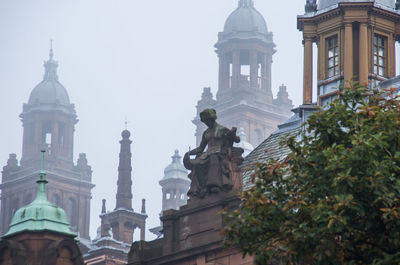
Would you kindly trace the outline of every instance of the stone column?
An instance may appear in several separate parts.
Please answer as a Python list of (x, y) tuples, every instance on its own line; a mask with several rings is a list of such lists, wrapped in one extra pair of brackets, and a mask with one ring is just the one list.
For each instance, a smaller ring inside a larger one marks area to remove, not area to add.
[(145, 224), (142, 224), (144, 225), (140, 227), (140, 240), (143, 241), (145, 240)]
[(260, 86), (258, 84), (258, 55), (256, 50), (251, 50), (250, 53), (250, 87), (253, 88), (260, 88)]
[(240, 51), (238, 50), (236, 50), (232, 52), (232, 81), (231, 79), (232, 87), (234, 88), (238, 88), (239, 84), (240, 76)]
[(266, 56), (264, 53), (262, 56), (261, 71), (261, 75), (262, 81), (261, 88), (266, 91), (267, 87), (267, 80), (266, 82), (267, 74), (266, 60)]
[(223, 72), (223, 61), (222, 56), (224, 55), (219, 55), (219, 81), (218, 85), (219, 89), (224, 89), (225, 87), (224, 88)]
[(312, 81), (313, 73), (313, 64), (312, 66), (313, 61), (312, 40), (311, 38), (305, 36), (304, 41), (304, 54), (303, 85), (303, 104), (312, 104), (312, 93), (313, 87), (312, 89), (313, 83), (312, 85), (313, 79)]
[(265, 55), (266, 73), (265, 81), (266, 83), (266, 90), (268, 94), (269, 94), (271, 98), (271, 103), (272, 101), (272, 72), (271, 68), (272, 64), (272, 52), (271, 54)]
[(59, 125), (57, 121), (53, 121), (52, 123), (51, 140), (51, 146), (52, 154), (59, 154), (61, 150), (60, 151), (60, 146), (58, 140), (59, 136)]
[(224, 55), (220, 55), (219, 60), (219, 79), (220, 77), (219, 83), (220, 81), (219, 88), (222, 89), (228, 89), (230, 88), (229, 83), (230, 71), (229, 67), (229, 63), (227, 59), (227, 57), (224, 53)]
[(345, 37), (344, 44), (345, 42), (344, 49), (344, 80), (347, 85), (351, 85), (352, 84), (353, 72), (353, 39), (352, 24), (350, 23), (346, 23), (345, 26)]
[(393, 73), (393, 77), (396, 76), (396, 40), (397, 39), (393, 38), (393, 55), (392, 53), (393, 59), (393, 67), (392, 69)]
[(368, 85), (368, 41), (367, 24), (365, 23), (360, 23), (359, 44), (359, 81), (360, 85)]
[(388, 54), (387, 58), (388, 62), (387, 63), (388, 67), (387, 72), (389, 78), (391, 78), (395, 76), (395, 41), (392, 34), (389, 34), (388, 41), (388, 49), (387, 54)]

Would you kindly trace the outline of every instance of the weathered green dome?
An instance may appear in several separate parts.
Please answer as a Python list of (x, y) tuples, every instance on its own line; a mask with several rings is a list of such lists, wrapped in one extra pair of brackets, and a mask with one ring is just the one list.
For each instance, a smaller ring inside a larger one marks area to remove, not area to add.
[(65, 211), (61, 208), (49, 202), (47, 199), (45, 188), (45, 184), (47, 183), (46, 176), (43, 169), (43, 157), (42, 159), (42, 169), (39, 175), (37, 196), (32, 203), (17, 210), (12, 219), (8, 232), (3, 237), (7, 237), (24, 232), (37, 232), (48, 231), (60, 233), (74, 237), (77, 235), (71, 232), (69, 223)]

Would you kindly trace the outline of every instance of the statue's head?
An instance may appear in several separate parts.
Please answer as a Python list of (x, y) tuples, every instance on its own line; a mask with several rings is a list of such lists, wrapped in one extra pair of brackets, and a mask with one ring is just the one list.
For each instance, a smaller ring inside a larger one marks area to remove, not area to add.
[(212, 121), (214, 122), (217, 118), (216, 112), (215, 109), (204, 109), (200, 114), (200, 118), (202, 122), (207, 124), (207, 121)]

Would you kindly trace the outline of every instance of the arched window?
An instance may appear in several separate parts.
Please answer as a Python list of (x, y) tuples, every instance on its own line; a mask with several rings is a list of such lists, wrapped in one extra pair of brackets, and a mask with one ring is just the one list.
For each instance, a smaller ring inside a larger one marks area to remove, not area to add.
[(72, 264), (72, 253), (70, 249), (66, 247), (64, 247), (60, 249), (59, 252), (56, 262), (56, 265), (59, 264)]

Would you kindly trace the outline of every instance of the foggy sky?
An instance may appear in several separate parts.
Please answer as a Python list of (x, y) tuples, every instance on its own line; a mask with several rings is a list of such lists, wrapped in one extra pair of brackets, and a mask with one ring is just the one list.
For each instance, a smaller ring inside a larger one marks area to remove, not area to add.
[[(200, 98), (203, 86), (211, 86), (214, 96), (217, 90), (218, 60), (213, 47), (228, 15), (237, 7), (237, 0), (28, 0), (0, 0), (0, 167), (5, 166), (9, 153), (16, 153), (19, 161), (22, 148), (22, 125), (19, 118), (23, 103), (27, 103), (31, 90), (42, 80), (44, 72), (43, 61), (48, 60), (49, 38), (53, 39), (54, 57), (59, 63), (58, 74), (59, 80), (68, 91), (71, 102), (75, 105), (79, 121), (75, 129), (74, 162), (80, 152), (85, 152), (93, 171), (93, 182), (96, 186), (92, 191), (91, 214), (91, 237), (95, 238), (95, 230), (100, 224), (101, 198), (107, 199), (107, 210), (114, 210), (120, 136), (126, 118), (132, 142), (133, 190), (133, 205), (135, 211), (140, 211), (141, 199), (147, 198), (147, 229), (159, 225), (158, 215), (161, 209), (161, 188), (157, 182), (163, 177), (163, 170), (170, 162), (175, 149), (179, 149), (181, 155), (191, 147), (195, 147), (195, 127), (191, 122), (195, 115), (195, 105)], [(296, 15), (303, 14), (305, 0), (274, 1), (270, 0), (255, 0), (255, 6), (265, 17), (269, 31), (273, 31), (277, 52), (273, 57), (272, 80), (274, 97), (281, 83), (287, 85), (290, 97), (295, 105), (301, 104), (303, 52), (301, 33), (296, 29)], [(146, 238), (151, 239), (148, 232)]]

